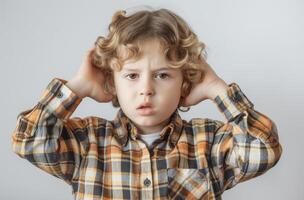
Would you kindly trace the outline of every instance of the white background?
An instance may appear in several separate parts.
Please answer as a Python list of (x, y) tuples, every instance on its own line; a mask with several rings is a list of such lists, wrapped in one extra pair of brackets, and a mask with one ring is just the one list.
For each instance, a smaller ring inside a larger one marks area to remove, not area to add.
[[(0, 199), (64, 200), (73, 199), (71, 188), (62, 181), (42, 171), (13, 153), (11, 147), (11, 136), (16, 124), (16, 118), (19, 113), (34, 106), (38, 101), (43, 91), (52, 78), (57, 77), (70, 80), (76, 72), (87, 49), (91, 47), (98, 36), (107, 34), (107, 27), (113, 14), (116, 10), (144, 4), (171, 9), (186, 20), (202, 41), (207, 45), (208, 61), (220, 77), (228, 83), (236, 82), (249, 99), (254, 103), (255, 109), (269, 116), (277, 125), (283, 150), (281, 159), (276, 166), (265, 174), (250, 181), (242, 183), (224, 193), (223, 200), (265, 200), (304, 199), (303, 181), (304, 177), (303, 167), (304, 161), (302, 146), (304, 138), (303, 104), (304, 100), (303, 80), (304, 48), (304, 3), (300, 0), (215, 0), (187, 1), (183, 0), (123, 1), (106, 1), (96, 0), (86, 1), (64, 0), (42, 1), (0, 0), (0, 65), (1, 69), (0, 80), (1, 97), (0, 110), (0, 153), (1, 157), (0, 172)], [(82, 117), (92, 115), (113, 119), (117, 111), (109, 104), (101, 104), (86, 97), (72, 116)], [(195, 106), (187, 113), (180, 113), (185, 120), (195, 117), (210, 118), (225, 120), (223, 116), (211, 101), (207, 100)]]

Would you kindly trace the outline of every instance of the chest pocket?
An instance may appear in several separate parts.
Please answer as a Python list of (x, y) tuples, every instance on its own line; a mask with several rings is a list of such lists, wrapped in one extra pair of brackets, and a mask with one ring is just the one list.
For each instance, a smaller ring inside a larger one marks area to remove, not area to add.
[(168, 181), (168, 195), (169, 199), (201, 199), (206, 200), (211, 198), (209, 198), (210, 192), (210, 181), (205, 174), (206, 174), (203, 169), (196, 169), (174, 168), (169, 168), (167, 169)]

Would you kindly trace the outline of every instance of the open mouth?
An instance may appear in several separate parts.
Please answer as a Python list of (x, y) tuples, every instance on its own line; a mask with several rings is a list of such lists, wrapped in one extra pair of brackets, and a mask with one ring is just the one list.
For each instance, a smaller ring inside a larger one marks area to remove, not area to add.
[(152, 107), (148, 106), (144, 106), (139, 108), (138, 109), (139, 114), (144, 116), (151, 115), (155, 112), (154, 111)]

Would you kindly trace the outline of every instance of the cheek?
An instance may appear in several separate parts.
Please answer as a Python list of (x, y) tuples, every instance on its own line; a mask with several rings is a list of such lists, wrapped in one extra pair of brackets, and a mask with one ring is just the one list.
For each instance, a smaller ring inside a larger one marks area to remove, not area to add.
[(132, 91), (134, 91), (134, 87), (130, 87), (128, 84), (121, 82), (117, 82), (115, 85), (116, 94), (118, 99), (122, 101), (129, 101), (129, 100), (134, 92)]
[(117, 93), (121, 93), (119, 92), (124, 91), (125, 86), (126, 87), (125, 85), (119, 76), (120, 75), (114, 75), (113, 81), (114, 83), (114, 87)]
[(178, 83), (175, 83), (175, 85), (171, 87), (168, 87), (164, 89), (164, 87), (160, 89), (162, 91), (160, 92), (168, 101), (173, 102), (178, 101), (181, 95), (181, 88)]

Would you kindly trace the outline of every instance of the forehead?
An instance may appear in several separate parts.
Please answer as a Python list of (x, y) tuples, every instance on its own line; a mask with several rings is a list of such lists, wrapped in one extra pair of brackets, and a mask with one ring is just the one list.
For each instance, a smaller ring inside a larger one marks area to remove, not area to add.
[[(123, 64), (122, 69), (132, 69), (141, 68), (144, 66), (149, 66), (152, 68), (160, 68), (164, 69), (166, 68), (169, 70), (174, 68), (168, 68), (168, 63), (166, 59), (164, 51), (164, 47), (161, 43), (161, 42), (156, 39), (151, 39), (145, 41), (138, 45), (139, 49), (140, 57), (136, 58), (131, 56), (130, 58), (125, 60)], [(119, 49), (118, 52), (121, 58), (126, 58), (130, 55), (128, 55), (129, 51), (126, 47), (122, 45)]]

